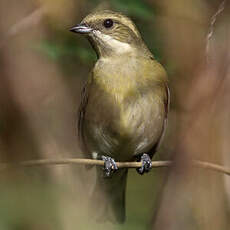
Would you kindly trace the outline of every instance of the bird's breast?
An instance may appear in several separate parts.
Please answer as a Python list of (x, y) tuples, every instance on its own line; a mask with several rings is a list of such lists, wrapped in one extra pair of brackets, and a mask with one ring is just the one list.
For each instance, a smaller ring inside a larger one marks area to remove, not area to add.
[(95, 97), (90, 98), (86, 113), (85, 128), (85, 132), (90, 145), (91, 151), (106, 155), (112, 155), (110, 156), (120, 159), (129, 160), (134, 155), (146, 150), (147, 150), (158, 137), (162, 129), (163, 119), (161, 104), (154, 100), (154, 95), (147, 95), (143, 96), (138, 93), (140, 92), (133, 92), (128, 95), (124, 95), (112, 93), (112, 94), (105, 91), (101, 92), (99, 88), (96, 93)]
[(150, 149), (158, 140), (162, 130), (164, 119), (164, 107), (163, 98), (156, 94), (153, 87), (147, 84), (147, 78), (152, 71), (146, 71), (145, 64), (141, 65), (136, 59), (125, 63), (125, 59), (111, 62), (103, 61), (102, 64), (98, 63), (94, 69), (92, 80), (90, 84), (88, 103), (86, 107), (83, 132), (88, 146), (91, 152), (96, 152), (102, 155), (110, 155), (116, 159), (121, 160), (130, 160), (134, 155)]

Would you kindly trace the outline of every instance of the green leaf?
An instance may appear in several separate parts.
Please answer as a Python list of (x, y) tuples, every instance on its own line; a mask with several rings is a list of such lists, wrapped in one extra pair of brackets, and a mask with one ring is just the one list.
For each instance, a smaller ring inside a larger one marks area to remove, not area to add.
[(52, 59), (57, 59), (62, 55), (62, 51), (61, 46), (60, 48), (57, 44), (44, 40), (39, 43), (34, 45), (33, 44), (33, 48), (38, 51), (45, 54), (47, 56)]
[(133, 16), (138, 17), (144, 19), (148, 19), (154, 15), (152, 9), (144, 2), (140, 0), (125, 0), (127, 1), (121, 0), (112, 0), (112, 5), (118, 10)]
[(79, 46), (76, 44), (74, 44), (66, 42), (59, 42), (53, 41), (43, 40), (37, 44), (33, 45), (33, 48), (39, 52), (44, 54), (51, 59), (56, 60), (62, 59), (64, 57), (76, 57), (82, 61), (83, 63), (87, 63), (91, 62), (95, 60), (95, 56), (92, 50), (89, 48)]

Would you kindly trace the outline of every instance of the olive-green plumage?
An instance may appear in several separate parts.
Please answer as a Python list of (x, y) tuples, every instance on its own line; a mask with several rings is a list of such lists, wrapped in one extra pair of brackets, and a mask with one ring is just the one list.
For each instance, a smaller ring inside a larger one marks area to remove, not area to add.
[[(100, 11), (89, 15), (79, 24), (72, 31), (86, 34), (90, 41), (98, 56), (98, 60), (95, 65), (85, 86), (82, 95), (82, 102), (79, 111), (79, 133), (84, 153), (91, 157), (99, 157), (103, 155), (112, 157), (117, 161), (132, 161), (139, 155), (147, 153), (152, 157), (156, 150), (162, 137), (166, 125), (169, 100), (169, 93), (167, 83), (167, 76), (165, 70), (154, 58), (144, 43), (136, 27), (131, 20), (122, 14), (109, 11)], [(98, 181), (94, 195), (95, 199), (101, 200), (105, 199), (106, 203), (101, 209), (101, 217), (108, 218), (122, 223), (125, 219), (125, 191), (127, 172), (125, 168), (115, 173), (111, 179), (101, 177), (99, 170), (98, 173)]]

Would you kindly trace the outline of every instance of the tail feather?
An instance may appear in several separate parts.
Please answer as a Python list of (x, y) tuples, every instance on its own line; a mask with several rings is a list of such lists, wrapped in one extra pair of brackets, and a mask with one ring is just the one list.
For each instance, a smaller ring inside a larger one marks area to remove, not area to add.
[(95, 188), (92, 197), (92, 202), (94, 205), (94, 216), (96, 212), (96, 218), (99, 222), (108, 220), (115, 223), (124, 223), (126, 217), (125, 210), (125, 193), (126, 187), (127, 175), (128, 169), (120, 169), (113, 174), (111, 178), (105, 178), (101, 169), (102, 168), (97, 168), (97, 179)]

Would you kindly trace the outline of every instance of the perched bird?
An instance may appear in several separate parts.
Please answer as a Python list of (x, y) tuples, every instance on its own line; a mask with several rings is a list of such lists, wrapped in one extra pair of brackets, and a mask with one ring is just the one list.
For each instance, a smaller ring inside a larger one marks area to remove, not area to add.
[(165, 70), (155, 59), (144, 43), (134, 23), (127, 17), (121, 13), (105, 10), (92, 13), (85, 17), (81, 23), (71, 28), (70, 31), (86, 35), (96, 52), (98, 59), (82, 92), (81, 104), (79, 110), (79, 117), (78, 128), (80, 140), (82, 144), (84, 153), (89, 157), (97, 159), (103, 159), (105, 163), (104, 169), (106, 177), (101, 175), (102, 170), (98, 169), (97, 181), (93, 198), (99, 200), (106, 200), (105, 204), (98, 206), (97, 213), (102, 218), (121, 223), (125, 221), (125, 193), (127, 174), (127, 169), (121, 169), (117, 170), (116, 161), (129, 161), (136, 160), (142, 162), (142, 167), (136, 170), (141, 174), (148, 172), (151, 168), (151, 159), (156, 151), (161, 141), (166, 126), (169, 103), (169, 93), (167, 75)]

